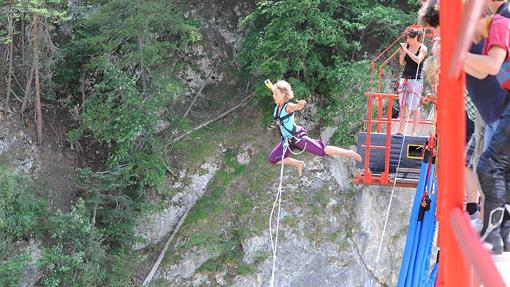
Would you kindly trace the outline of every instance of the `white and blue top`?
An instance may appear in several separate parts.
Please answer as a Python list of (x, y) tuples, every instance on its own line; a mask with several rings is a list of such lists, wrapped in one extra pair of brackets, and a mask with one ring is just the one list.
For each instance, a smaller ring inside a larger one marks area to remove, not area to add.
[(289, 102), (286, 102), (281, 108), (280, 112), (279, 110), (279, 106), (275, 105), (273, 116), (273, 118), (277, 123), (280, 129), (280, 133), (282, 137), (282, 140), (286, 140), (291, 139), (294, 135), (296, 128), (294, 120), (294, 113), (289, 113), (285, 110)]

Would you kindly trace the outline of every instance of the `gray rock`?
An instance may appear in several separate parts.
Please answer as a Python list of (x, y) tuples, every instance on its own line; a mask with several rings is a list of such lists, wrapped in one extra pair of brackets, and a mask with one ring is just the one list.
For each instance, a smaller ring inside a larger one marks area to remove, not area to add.
[(257, 274), (245, 276), (239, 276), (234, 278), (232, 286), (235, 287), (258, 287), (265, 286), (267, 285), (262, 285), (261, 273), (257, 273)]
[(253, 237), (247, 239), (242, 242), (242, 247), (244, 254), (243, 261), (247, 264), (252, 264), (256, 256), (260, 255), (261, 251), (268, 251), (271, 249), (269, 237), (269, 233), (268, 233), (261, 236), (257, 236)]
[(201, 282), (204, 278), (202, 275), (194, 276), (196, 270), (204, 263), (208, 260), (219, 255), (206, 250), (202, 250), (194, 253), (188, 253), (180, 263), (172, 265), (167, 268), (160, 271), (156, 276), (156, 278), (161, 278), (169, 281), (173, 281), (177, 278), (188, 279), (194, 277), (195, 281), (197, 279)]
[(215, 275), (214, 278), (216, 282), (219, 286), (227, 286), (227, 282), (225, 281), (225, 277), (227, 273), (224, 271), (220, 273)]
[(334, 134), (338, 128), (336, 127), (325, 127), (321, 132), (320, 136), (321, 140), (325, 142), (329, 142), (329, 141)]
[(353, 160), (347, 157), (329, 157), (328, 160), (329, 165), (328, 166), (332, 176), (338, 186), (337, 190), (341, 191), (345, 191), (352, 190), (353, 186), (352, 187), (351, 178), (355, 175), (351, 168)]
[(40, 245), (42, 245), (38, 242), (31, 241), (26, 249), (31, 258), (30, 262), (28, 264), (22, 272), (21, 281), (18, 286), (21, 287), (31, 287), (35, 285), (40, 278), (41, 278), (42, 274), (38, 268), (37, 265), (38, 260), (42, 257), (42, 253)]
[(252, 155), (253, 155), (253, 149), (249, 144), (245, 144), (241, 147), (242, 151), (242, 152), (237, 155), (236, 158), (237, 162), (241, 165), (246, 165), (250, 163)]
[(207, 275), (203, 274), (197, 274), (193, 279), (193, 285), (194, 287), (205, 286), (209, 286), (211, 285), (211, 281), (209, 279)]
[(322, 178), (314, 177), (316, 178), (313, 178), (311, 183), (310, 186), (311, 191), (315, 192), (316, 191), (323, 187), (325, 184), (324, 180), (320, 179)]
[(9, 122), (4, 122), (0, 127), (0, 134), (2, 135), (0, 138), (0, 157), (4, 157), (14, 170), (27, 174), (36, 175), (41, 168), (41, 165), (38, 147), (32, 143), (30, 136), (20, 129), (16, 131), (17, 128)]
[(203, 195), (209, 182), (214, 176), (219, 167), (218, 159), (215, 157), (203, 164), (201, 168), (205, 173), (201, 175), (199, 174), (194, 174), (188, 177), (190, 184), (183, 187), (178, 182), (176, 186), (184, 190), (175, 195), (172, 200), (172, 205), (168, 206), (164, 211), (156, 213), (140, 219), (136, 229), (136, 234), (142, 238), (144, 242), (135, 243), (132, 247), (135, 251), (143, 248), (150, 244), (157, 243), (173, 230), (184, 213), (194, 205)]

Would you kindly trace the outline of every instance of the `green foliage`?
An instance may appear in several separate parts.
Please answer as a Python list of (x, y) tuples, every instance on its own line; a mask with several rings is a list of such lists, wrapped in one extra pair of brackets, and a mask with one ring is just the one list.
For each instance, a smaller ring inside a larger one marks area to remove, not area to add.
[(363, 91), (369, 90), (370, 76), (368, 72), (370, 64), (366, 61), (360, 61), (349, 63), (339, 64), (333, 73), (330, 74), (331, 78), (338, 83), (333, 90), (333, 95), (326, 101), (325, 106), (321, 111), (322, 115), (328, 119), (327, 123), (338, 128), (333, 137), (332, 142), (341, 145), (353, 144), (355, 140), (354, 136), (356, 130), (363, 125), (363, 120), (366, 116), (366, 108), (367, 98), (363, 95)]
[(86, 198), (88, 208), (97, 210), (98, 227), (104, 228), (105, 237), (110, 241), (123, 246), (132, 243), (133, 239), (132, 233), (138, 213), (143, 210), (144, 204), (141, 196), (146, 188), (150, 186), (155, 186), (162, 182), (165, 176), (165, 165), (155, 137), (155, 127), (159, 120), (159, 114), (165, 98), (156, 96), (145, 98), (136, 86), (133, 79), (124, 72), (105, 60), (103, 64), (103, 81), (96, 85), (94, 93), (89, 100), (87, 108), (81, 115), (79, 128), (70, 132), (71, 139), (76, 139), (85, 133), (89, 134), (106, 146), (112, 146), (112, 152), (107, 162), (108, 171), (97, 173), (87, 168), (80, 171), (81, 186), (88, 191), (91, 196)]
[(29, 255), (20, 253), (15, 244), (16, 241), (21, 241), (33, 237), (40, 218), (43, 214), (44, 206), (42, 199), (36, 194), (31, 181), (29, 178), (18, 174), (8, 169), (4, 166), (0, 166), (0, 286), (16, 286), (21, 278), (21, 273), (30, 259)]
[(408, 4), (415, 8), (419, 8), (421, 4), (421, 1), (419, 0), (408, 0)]
[[(0, 258), (0, 286), (17, 286), (21, 278), (23, 267), (24, 269), (29, 261), (30, 257), (26, 255), (15, 255), (7, 260), (5, 260), (2, 255)], [(0, 255), (6, 251), (0, 248)]]
[(380, 5), (375, 1), (345, 1), (341, 3), (337, 1), (311, 1), (284, 0), (280, 1), (262, 1), (257, 5), (257, 10), (245, 20), (245, 25), (250, 31), (244, 41), (243, 46), (239, 59), (248, 72), (268, 78), (285, 78), (295, 87), (297, 95), (302, 97), (314, 92), (325, 95), (331, 92), (336, 83), (328, 76), (338, 65), (353, 58), (359, 58), (361, 49), (360, 40), (367, 35), (378, 37), (396, 36), (404, 26), (401, 15), (402, 11)]
[(39, 267), (43, 270), (45, 275), (42, 280), (43, 284), (47, 286), (96, 286), (104, 279), (105, 275), (102, 266), (106, 260), (105, 250), (101, 245), (101, 236), (97, 229), (93, 227), (90, 217), (85, 208), (83, 201), (79, 201), (72, 211), (66, 214), (58, 212), (48, 218), (47, 227), (48, 232), (47, 237), (48, 243), (44, 250), (43, 256), (39, 262)]
[(62, 19), (66, 17), (65, 9), (67, 8), (67, 1), (61, 0), (19, 0), (14, 2), (14, 7), (19, 11), (25, 13), (29, 13), (35, 15), (37, 15), (51, 19), (51, 20)]
[(86, 131), (92, 134), (94, 138), (108, 145), (114, 145), (114, 152), (107, 163), (111, 167), (122, 165), (129, 165), (138, 175), (139, 183), (141, 187), (158, 183), (162, 180), (164, 173), (164, 165), (162, 159), (156, 155), (157, 145), (154, 140), (155, 129), (159, 119), (159, 115), (165, 103), (165, 97), (156, 96), (145, 98), (136, 87), (134, 80), (121, 70), (105, 59), (101, 66), (104, 74), (103, 81), (96, 85), (94, 92), (90, 99), (86, 110), (81, 114), (79, 129), (70, 132), (71, 140), (75, 140)]
[(77, 20), (75, 24), (75, 32), (72, 39), (61, 48), (55, 71), (54, 82), (63, 89), (62, 95), (70, 94), (74, 96), (69, 103), (73, 105), (81, 102), (81, 92), (79, 88), (83, 83), (82, 77), (93, 83), (97, 83), (103, 80), (95, 73), (102, 68), (100, 63), (105, 58), (131, 77), (139, 89), (143, 84), (140, 75), (141, 70), (150, 71), (150, 79), (147, 79), (147, 93), (158, 97), (175, 98), (183, 94), (184, 88), (175, 80), (175, 75), (182, 67), (177, 59), (180, 52), (190, 45), (202, 39), (199, 27), (200, 23), (192, 19), (187, 19), (182, 11), (166, 1), (161, 0), (151, 1), (123, 0), (121, 1), (99, 1), (87, 11), (86, 16)]
[(245, 166), (238, 164), (236, 160), (234, 152), (228, 149), (225, 153), (224, 160), (225, 166), (216, 172), (215, 176), (209, 185), (207, 193), (199, 200), (191, 210), (186, 221), (186, 225), (192, 226), (214, 214), (221, 214), (227, 207), (225, 203), (225, 189), (229, 187), (233, 182), (237, 178), (245, 171)]
[(14, 238), (29, 238), (34, 228), (38, 223), (37, 221), (43, 210), (43, 204), (40, 198), (35, 194), (34, 189), (30, 186), (31, 181), (27, 178), (2, 167), (0, 170), (0, 234)]
[[(207, 261), (201, 266), (196, 270), (199, 272), (207, 272), (216, 273), (220, 271), (227, 266), (234, 265), (238, 266), (238, 268), (242, 265), (241, 260), (242, 262), (243, 252), (238, 238), (234, 238), (229, 240), (220, 240), (219, 250), (220, 255)], [(246, 270), (241, 269), (242, 272)]]
[(133, 189), (137, 184), (131, 168), (127, 167), (116, 167), (106, 172), (95, 172), (90, 169), (83, 169), (79, 170), (79, 175), (80, 185), (89, 192), (84, 196), (85, 204), (90, 213), (96, 213), (96, 225), (102, 232), (105, 241), (116, 246), (128, 246), (137, 240), (132, 233), (138, 216), (144, 205), (139, 199), (142, 191)]
[[(71, 213), (52, 216), (49, 221), (47, 237), (51, 243), (45, 250), (41, 265), (45, 273), (43, 284), (50, 286), (128, 286), (125, 260), (131, 256), (127, 249), (139, 239), (133, 233), (139, 214), (158, 206), (144, 202), (144, 192), (149, 188), (157, 187), (165, 177), (166, 170), (156, 130), (166, 105), (184, 92), (184, 88), (176, 81), (175, 75), (181, 68), (177, 55), (190, 45), (200, 40), (199, 22), (185, 18), (184, 13), (164, 0), (148, 1), (127, 0), (109, 1), (85, 1), (82, 17), (73, 19), (73, 34), (63, 42), (53, 69), (54, 73), (53, 81), (59, 88), (62, 102), (75, 109), (80, 105), (79, 125), (67, 133), (71, 142), (89, 138), (107, 149), (108, 158), (104, 164), (106, 170), (101, 171), (85, 168), (79, 169), (79, 181), (82, 192), (82, 200)], [(85, 103), (82, 95), (83, 88), (87, 94)]]
[[(75, 23), (75, 37), (63, 46), (56, 68), (55, 82), (69, 90), (73, 97), (67, 104), (81, 103), (81, 96), (77, 89), (82, 83), (82, 76), (94, 84), (79, 119), (79, 126), (68, 133), (70, 140), (76, 141), (85, 137), (94, 139), (110, 150), (106, 165), (106, 171), (97, 172), (90, 169), (81, 169), (80, 174), (81, 185), (86, 192), (85, 204), (88, 209), (96, 212), (97, 227), (102, 230), (106, 240), (113, 246), (127, 246), (137, 239), (132, 234), (138, 213), (153, 207), (143, 202), (143, 193), (147, 188), (159, 185), (165, 177), (166, 169), (156, 132), (163, 110), (168, 102), (184, 91), (175, 79), (175, 74), (180, 65), (169, 65), (180, 51), (202, 38), (198, 28), (199, 23), (185, 18), (180, 10), (164, 1), (146, 1), (124, 0), (120, 1), (93, 1), (94, 7)], [(151, 74), (142, 83), (141, 72)]]

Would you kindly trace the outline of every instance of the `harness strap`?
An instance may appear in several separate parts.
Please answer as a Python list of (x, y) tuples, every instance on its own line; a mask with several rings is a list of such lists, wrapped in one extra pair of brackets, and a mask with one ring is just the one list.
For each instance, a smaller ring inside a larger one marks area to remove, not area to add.
[(283, 124), (283, 121), (289, 118), (294, 114), (293, 112), (281, 117), (281, 113), (282, 113), (285, 108), (286, 110), (286, 108), (289, 103), (290, 102), (286, 102), (282, 107), (280, 111), (278, 113), (278, 108), (277, 106), (273, 117), (276, 122), (277, 120), (278, 125), (284, 129), (288, 132), (293, 135), (295, 134), (296, 126), (294, 125), (291, 131)]

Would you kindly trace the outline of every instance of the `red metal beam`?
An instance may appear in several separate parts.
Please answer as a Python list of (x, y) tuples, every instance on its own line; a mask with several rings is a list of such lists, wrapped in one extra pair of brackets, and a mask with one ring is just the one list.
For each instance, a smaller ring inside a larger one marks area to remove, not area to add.
[[(371, 136), (372, 122), (371, 124), (372, 116), (372, 106), (373, 98), (369, 96), (368, 101), (368, 120), (367, 125), (366, 142), (366, 146), (370, 146), (371, 144)], [(369, 168), (370, 156), (370, 148), (366, 148), (365, 153), (364, 172), (365, 172), (364, 176), (369, 182), (371, 179), (371, 173)]]
[[(358, 184), (370, 185), (385, 186), (393, 186), (395, 181), (391, 180), (386, 181), (382, 176), (377, 176), (371, 175), (371, 180), (367, 180), (363, 175), (360, 175), (353, 179), (353, 183)], [(414, 187), (414, 189), (417, 185), (418, 180), (404, 179), (398, 179), (397, 183), (394, 185), (397, 187)]]
[(459, 37), (454, 50), (453, 57), (451, 60), (452, 63), (448, 71), (449, 75), (452, 77), (458, 77), (463, 69), (463, 65), (466, 54), (470, 47), (472, 42), (472, 38), (475, 30), (475, 26), (480, 16), (483, 9), (484, 4), (484, 0), (470, 0), (466, 7), (464, 16), (462, 19), (461, 29), (459, 35)]
[[(492, 262), (490, 253), (482, 247), (478, 234), (476, 234), (472, 228), (467, 215), (459, 208), (452, 209), (450, 221), (456, 240), (468, 262), (474, 267), (472, 270), (471, 278), (479, 278), (477, 281), (485, 286), (498, 287), (504, 287), (506, 286), (499, 272)], [(479, 284), (474, 286), (480, 286)]]
[(383, 99), (381, 95), (379, 95), (377, 96), (378, 102), (378, 113), (377, 128), (377, 132), (380, 133), (381, 131), (382, 126), (381, 123), (382, 116), (383, 104)]
[[(418, 120), (417, 123), (428, 125), (432, 125), (436, 123), (435, 122), (430, 120)], [(371, 120), (371, 123), (388, 123), (388, 118), (381, 118), (381, 120)], [(403, 122), (415, 122), (411, 119), (407, 119)], [(391, 119), (391, 121), (395, 121), (396, 122), (400, 120), (396, 119)], [(368, 122), (368, 120), (364, 120), (364, 122)]]
[(389, 149), (392, 147), (384, 146), (376, 146), (372, 145), (370, 146), (364, 145), (360, 145), (363, 147), (367, 148), (367, 147), (371, 149)]
[(385, 162), (384, 175), (384, 179), (385, 181), (389, 181), (389, 173), (390, 161), (391, 141), (391, 137), (392, 123), (391, 119), (393, 104), (393, 97), (387, 97), (388, 101), (387, 108), (387, 113), (386, 117), (387, 123), (385, 145), (387, 148), (385, 151)]
[(396, 44), (402, 37), (403, 39), (404, 34), (400, 34), (400, 36), (385, 49), (372, 61), (372, 64), (375, 65), (375, 64), (388, 50)]
[(380, 95), (385, 97), (398, 98), (398, 95), (394, 94), (384, 93), (368, 92), (364, 92), (366, 93), (364, 95), (368, 97), (368, 96), (372, 96), (372, 97)]
[[(464, 151), (465, 129), (458, 126), (465, 124), (464, 111), (464, 74), (454, 77), (446, 72), (441, 72), (439, 84), (438, 111), (439, 160), (438, 165), (438, 183), (442, 201), (438, 201), (441, 218), (439, 233), (439, 240), (441, 253), (439, 265), (439, 271), (438, 286), (455, 287), (469, 286), (469, 271), (459, 245), (454, 236), (449, 214), (454, 208), (462, 209), (464, 196)], [(453, 58), (456, 57), (454, 49), (460, 29), (460, 21), (463, 9), (462, 0), (440, 1), (441, 44), (440, 65), (442, 71), (448, 71), (451, 67)]]

